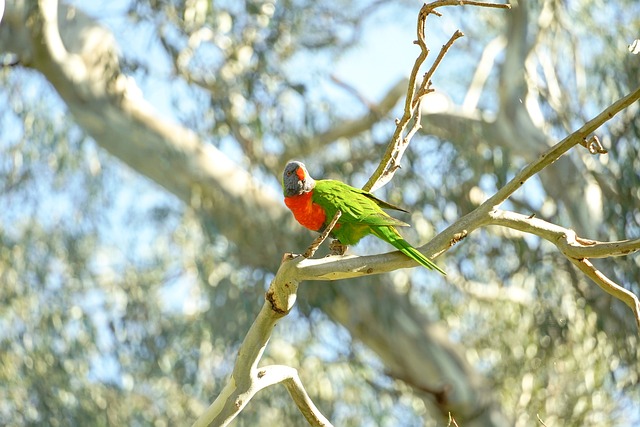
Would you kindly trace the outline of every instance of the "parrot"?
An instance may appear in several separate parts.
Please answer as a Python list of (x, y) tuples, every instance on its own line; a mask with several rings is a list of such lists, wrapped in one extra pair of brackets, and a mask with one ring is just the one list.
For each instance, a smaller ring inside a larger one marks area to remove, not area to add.
[(408, 224), (390, 216), (382, 209), (408, 211), (379, 199), (367, 191), (353, 187), (340, 181), (328, 179), (316, 180), (310, 176), (305, 165), (298, 161), (289, 161), (284, 169), (282, 182), (285, 204), (292, 212), (296, 220), (303, 226), (313, 231), (322, 233), (339, 210), (341, 215), (330, 234), (343, 246), (354, 245), (364, 237), (371, 234), (392, 245), (404, 254), (426, 268), (437, 271), (444, 275), (447, 273), (402, 238), (395, 227), (408, 226)]

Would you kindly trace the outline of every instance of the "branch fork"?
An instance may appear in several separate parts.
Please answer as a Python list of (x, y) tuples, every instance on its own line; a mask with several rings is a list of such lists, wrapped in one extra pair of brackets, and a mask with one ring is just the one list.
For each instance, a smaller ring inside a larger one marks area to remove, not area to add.
[(489, 224), (502, 226), (533, 234), (545, 239), (555, 245), (561, 253), (579, 269), (595, 282), (601, 289), (623, 302), (632, 309), (637, 325), (640, 330), (640, 301), (637, 296), (630, 291), (617, 284), (601, 272), (590, 262), (588, 258), (603, 258), (626, 255), (640, 250), (640, 239), (611, 242), (602, 242), (581, 238), (575, 231), (535, 218), (513, 212), (496, 209), (490, 213), (491, 220)]

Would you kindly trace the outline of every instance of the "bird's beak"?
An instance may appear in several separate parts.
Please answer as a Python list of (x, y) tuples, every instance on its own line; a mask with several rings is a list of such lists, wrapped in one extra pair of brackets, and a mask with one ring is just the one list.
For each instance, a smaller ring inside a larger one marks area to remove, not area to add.
[(298, 176), (299, 180), (304, 182), (306, 178), (306, 174), (304, 168), (302, 167), (298, 167), (296, 170), (296, 175)]

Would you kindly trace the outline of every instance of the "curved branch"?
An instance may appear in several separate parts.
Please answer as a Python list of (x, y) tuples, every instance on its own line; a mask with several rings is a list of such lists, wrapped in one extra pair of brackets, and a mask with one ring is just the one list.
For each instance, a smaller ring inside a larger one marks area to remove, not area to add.
[(597, 241), (581, 238), (572, 230), (548, 222), (540, 219), (508, 211), (496, 210), (490, 212), (491, 220), (490, 224), (505, 226), (510, 228), (537, 235), (554, 244), (567, 256), (578, 259), (589, 258), (603, 258), (628, 255), (640, 250), (640, 239), (606, 242)]
[(268, 374), (275, 373), (277, 378), (281, 378), (278, 382), (282, 382), (288, 391), (294, 401), (311, 426), (323, 427), (321, 426), (331, 427), (332, 425), (320, 412), (315, 405), (304, 388), (296, 369), (286, 366), (275, 366), (265, 367), (260, 371), (264, 370)]
[(587, 259), (577, 259), (569, 257), (569, 260), (598, 285), (603, 290), (623, 302), (631, 308), (635, 316), (636, 323), (640, 331), (640, 301), (635, 294), (615, 283), (594, 267), (592, 263)]
[(278, 383), (283, 383), (298, 407), (312, 426), (331, 426), (330, 422), (321, 414), (306, 392), (295, 369), (284, 366), (274, 365), (257, 368), (276, 323), (290, 312), (295, 303), (299, 282), (295, 268), (302, 258), (286, 254), (265, 296), (265, 302), (241, 344), (231, 377), (222, 391), (215, 400), (199, 417), (194, 423), (192, 427), (215, 426), (227, 426), (242, 410), (258, 391)]
[(640, 250), (640, 239), (611, 242), (599, 242), (581, 238), (572, 230), (535, 218), (511, 212), (496, 209), (490, 213), (491, 220), (488, 224), (504, 226), (537, 235), (552, 243), (575, 265), (596, 283), (603, 290), (626, 304), (633, 310), (636, 322), (640, 330), (640, 301), (635, 294), (612, 281), (594, 267), (587, 258), (594, 257), (600, 258), (626, 255)]
[[(452, 35), (447, 43), (443, 45), (435, 61), (423, 77), (421, 83), (418, 84), (418, 75), (430, 52), (425, 39), (425, 32), (426, 20), (430, 14), (441, 16), (436, 9), (443, 6), (462, 6), (466, 5), (495, 8), (510, 9), (510, 4), (501, 4), (478, 1), (456, 0), (442, 0), (423, 5), (418, 16), (416, 33), (418, 38), (413, 42), (420, 47), (420, 53), (416, 59), (412, 68), (408, 84), (403, 116), (396, 120), (396, 129), (377, 168), (363, 187), (367, 191), (373, 191), (381, 187), (390, 181), (399, 167), (402, 156), (413, 136), (421, 127), (421, 107), (424, 97), (434, 91), (431, 87), (431, 78), (444, 56), (455, 40), (463, 36), (462, 32), (458, 30)], [(405, 135), (405, 131), (412, 120), (414, 124)]]

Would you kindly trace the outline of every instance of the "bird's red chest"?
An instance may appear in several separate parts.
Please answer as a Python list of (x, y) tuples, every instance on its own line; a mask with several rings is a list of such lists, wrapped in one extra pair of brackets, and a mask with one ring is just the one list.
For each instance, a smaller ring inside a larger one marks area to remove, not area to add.
[(292, 212), (299, 223), (310, 230), (317, 231), (321, 229), (325, 222), (326, 216), (324, 209), (317, 204), (312, 202), (312, 191), (301, 195), (286, 197), (284, 199), (286, 205)]

